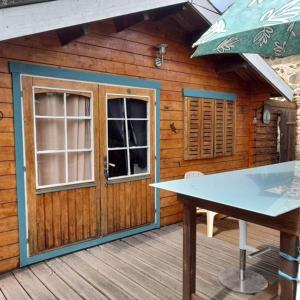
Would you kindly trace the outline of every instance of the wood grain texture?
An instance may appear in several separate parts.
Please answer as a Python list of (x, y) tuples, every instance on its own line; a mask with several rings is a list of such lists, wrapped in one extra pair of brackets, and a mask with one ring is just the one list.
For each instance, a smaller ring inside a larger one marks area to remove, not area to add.
[[(0, 123), (0, 168), (2, 172), (0, 176), (0, 204), (16, 202), (16, 180), (14, 168), (14, 142), (12, 101), (12, 79), (9, 73), (8, 62), (17, 60), (33, 64), (87, 71), (104, 72), (115, 75), (121, 75), (156, 80), (161, 83), (161, 180), (182, 178), (187, 171), (196, 170), (208, 173), (244, 168), (253, 165), (255, 148), (252, 119), (256, 108), (269, 96), (269, 87), (263, 85), (254, 89), (252, 83), (220, 76), (215, 70), (216, 64), (212, 59), (190, 59), (191, 49), (184, 39), (185, 31), (170, 20), (161, 20), (157, 22), (147, 21), (116, 34), (113, 23), (109, 21), (91, 24), (89, 34), (61, 48), (55, 31), (28, 37), (15, 39), (0, 44), (0, 104), (5, 113), (5, 117)], [(142, 198), (136, 207), (138, 214), (131, 214), (131, 187), (120, 185), (113, 194), (111, 199), (116, 199), (111, 209), (104, 201), (93, 201), (100, 198), (100, 186), (88, 189), (82, 196), (82, 204), (76, 197), (76, 192), (59, 192), (60, 201), (52, 200), (52, 216), (45, 214), (45, 203), (43, 196), (29, 195), (31, 200), (36, 206), (28, 210), (30, 227), (32, 222), (35, 226), (31, 233), (35, 241), (31, 243), (36, 252), (47, 249), (47, 245), (64, 245), (95, 236), (100, 232), (108, 232), (107, 221), (97, 218), (101, 210), (113, 212), (110, 217), (116, 222), (111, 231), (123, 230), (134, 225), (152, 223), (154, 214), (153, 190), (147, 188), (151, 180), (142, 183), (142, 187), (135, 187), (135, 191), (141, 193)], [(235, 152), (232, 157), (222, 157), (188, 161), (184, 161), (184, 101), (181, 90), (188, 87), (203, 90), (233, 93), (237, 95), (236, 112), (236, 143)], [(174, 199), (170, 200), (162, 194), (162, 213), (161, 224), (165, 225), (182, 220), (182, 208)], [(155, 68), (153, 62), (155, 55), (154, 47), (163, 40), (169, 44), (165, 65), (160, 69)], [(3, 214), (9, 225), (8, 231), (15, 230), (15, 221), (11, 223), (11, 218), (16, 216), (16, 210), (11, 207), (9, 213), (6, 207)], [(100, 155), (95, 155), (96, 172), (98, 177), (104, 172)], [(5, 260), (5, 266), (15, 266), (19, 259), (13, 259), (11, 264)], [(99, 136), (102, 129), (100, 125), (95, 127), (95, 136)], [(14, 244), (15, 237), (11, 236), (12, 240), (6, 239), (7, 244)], [(95, 147), (100, 149), (100, 141), (95, 138)], [(56, 222), (50, 222), (54, 212), (57, 218)], [(176, 132), (170, 128), (173, 122)], [(29, 186), (35, 180), (32, 176), (32, 181), (28, 181)], [(80, 209), (76, 215), (76, 204)], [(31, 134), (25, 133), (27, 140)], [(38, 83), (45, 83), (42, 78)], [(174, 33), (175, 24), (178, 30)], [(52, 84), (57, 87), (57, 81)], [(95, 107), (95, 113), (100, 107)], [(75, 87), (70, 83), (69, 88)], [(47, 239), (45, 234), (47, 227)]]

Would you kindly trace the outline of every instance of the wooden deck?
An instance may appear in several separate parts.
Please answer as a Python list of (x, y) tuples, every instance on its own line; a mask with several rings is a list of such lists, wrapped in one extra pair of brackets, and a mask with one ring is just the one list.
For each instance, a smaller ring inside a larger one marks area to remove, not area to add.
[[(164, 228), (68, 255), (31, 266), (26, 268), (2, 275), (0, 279), (0, 299), (110, 299), (140, 299), (144, 300), (159, 299), (181, 299), (182, 281), (182, 228), (180, 224), (169, 226)], [(218, 281), (217, 277), (218, 273), (231, 266), (238, 265), (237, 230), (237, 220), (217, 220), (215, 228), (216, 238), (210, 239), (201, 233), (205, 228), (204, 223), (200, 222), (198, 226), (200, 231), (197, 236), (197, 291), (205, 299), (250, 299), (251, 297), (230, 292), (223, 288)], [(277, 255), (275, 250), (258, 258), (248, 260), (248, 266), (264, 274), (272, 284), (277, 278)], [(278, 245), (278, 233), (252, 224), (249, 229), (249, 239), (252, 246), (259, 246), (267, 244)]]

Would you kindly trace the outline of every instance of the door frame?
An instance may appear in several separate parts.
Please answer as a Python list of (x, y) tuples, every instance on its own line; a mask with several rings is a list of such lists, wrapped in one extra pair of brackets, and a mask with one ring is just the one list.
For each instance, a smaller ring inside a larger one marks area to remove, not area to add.
[(90, 240), (80, 242), (33, 256), (29, 256), (29, 251), (27, 243), (28, 232), (26, 194), (26, 176), (25, 157), (23, 115), (23, 107), (22, 103), (23, 99), (21, 81), (23, 75), (35, 77), (44, 77), (50, 79), (76, 81), (92, 83), (100, 85), (108, 85), (135, 88), (153, 89), (155, 93), (155, 179), (157, 183), (160, 179), (160, 83), (156, 81), (146, 80), (123, 76), (118, 76), (100, 73), (72, 70), (28, 64), (16, 62), (10, 62), (9, 67), (12, 74), (13, 84), (14, 124), (15, 149), (16, 163), (17, 192), (18, 212), (19, 239), (20, 249), (20, 265), (21, 267), (41, 261), (84, 249), (140, 233), (155, 229), (160, 227), (160, 194), (157, 188), (155, 192), (155, 222), (151, 224), (131, 229)]

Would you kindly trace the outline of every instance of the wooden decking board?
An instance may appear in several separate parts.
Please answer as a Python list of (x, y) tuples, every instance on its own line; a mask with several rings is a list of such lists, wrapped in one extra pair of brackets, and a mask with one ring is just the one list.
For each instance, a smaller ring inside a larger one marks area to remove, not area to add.
[(103, 293), (107, 298), (112, 299), (133, 299), (130, 295), (116, 285), (115, 285), (113, 281), (108, 280), (106, 277), (99, 273), (92, 267), (83, 260), (76, 254), (73, 254), (62, 257), (62, 260), (67, 264), (75, 271), (89, 282), (93, 286)]
[(58, 258), (59, 259), (55, 259), (47, 261), (46, 264), (67, 284), (75, 290), (78, 295), (85, 299), (98, 299), (100, 300), (109, 299), (106, 297), (100, 292), (91, 285), (60, 259)]
[(113, 255), (130, 264), (134, 266), (146, 275), (154, 280), (158, 281), (167, 288), (173, 291), (180, 299), (181, 289), (180, 282), (177, 280), (169, 276), (160, 269), (158, 269), (138, 259), (134, 256), (130, 255), (130, 253), (121, 249), (114, 245), (114, 243), (110, 243), (103, 246), (105, 251), (107, 251)]
[(146, 289), (161, 299), (181, 299), (177, 295), (157, 281), (149, 280), (149, 277), (142, 272), (141, 272), (133, 266), (132, 266), (116, 257), (103, 250), (102, 247), (97, 247), (87, 250), (104, 263), (108, 263), (112, 267), (117, 270), (121, 273), (126, 276), (131, 280), (141, 285)]
[(90, 265), (95, 268), (95, 269), (106, 277), (111, 279), (116, 284), (130, 294), (133, 298), (138, 299), (157, 300), (158, 298), (151, 293), (144, 289), (141, 285), (137, 284), (126, 277), (106, 264), (99, 260), (97, 258), (87, 251), (82, 251), (77, 255)]
[[(226, 243), (222, 243), (217, 239), (211, 239), (210, 243), (208, 244), (213, 245), (215, 246), (213, 247), (207, 247), (212, 251), (214, 251), (220, 247), (224, 248), (223, 254), (228, 255), (235, 257), (237, 257), (239, 253), (239, 249), (238, 246), (237, 246), (232, 249), (232, 244)], [(262, 260), (264, 265), (265, 264), (269, 264), (273, 266), (277, 267), (277, 263), (278, 264), (276, 259), (273, 258), (277, 256), (277, 249), (275, 248), (271, 251), (266, 253), (258, 258), (253, 258), (248, 261), (256, 262), (260, 260)], [(168, 232), (168, 239), (173, 239), (173, 243), (179, 244), (178, 243), (182, 244), (182, 237), (177, 235), (176, 232)], [(198, 235), (197, 242), (199, 248), (203, 247), (207, 248), (206, 238), (202, 235)], [(158, 231), (154, 231), (151, 233), (160, 235), (163, 230), (159, 232)], [(225, 251), (227, 250), (231, 250), (229, 252)]]
[[(182, 279), (182, 225), (175, 224), (170, 226), (110, 243), (44, 262), (0, 276), (0, 300), (9, 299), (108, 299), (114, 300), (125, 299), (157, 300), (161, 299), (165, 300), (181, 299)], [(250, 300), (253, 296), (237, 294), (226, 289), (218, 282), (218, 274), (227, 268), (238, 264), (238, 256), (239, 252), (237, 234), (238, 228), (231, 221), (223, 220), (216, 220), (225, 226), (216, 232), (214, 239), (210, 239), (201, 233), (197, 232), (197, 291), (201, 299), (232, 300)], [(248, 259), (248, 267), (256, 270), (266, 276), (270, 283), (277, 282), (277, 267), (278, 259), (277, 254), (274, 250), (258, 258)], [(249, 241), (252, 246), (271, 245), (278, 245), (278, 235), (272, 230), (268, 236), (268, 230), (249, 223)], [(204, 232), (206, 225), (200, 223), (197, 230)], [(262, 235), (258, 239), (255, 235)]]
[(1, 276), (0, 281), (0, 287), (1, 291), (7, 300), (10, 300), (21, 299), (27, 300), (32, 299), (29, 296), (16, 279), (12, 273), (8, 273)]
[(26, 269), (20, 269), (13, 272), (16, 278), (19, 283), (23, 288), (29, 294), (32, 299), (47, 299), (48, 300), (57, 299), (32, 272), (29, 268), (24, 268)]
[(70, 300), (83, 299), (59, 277), (57, 276), (55, 272), (44, 263), (40, 263), (34, 265), (30, 267), (31, 270), (56, 297), (60, 299), (62, 298), (67, 300), (68, 299)]
[[(154, 247), (150, 247), (146, 243), (142, 243), (134, 237), (128, 238), (124, 241), (141, 252), (142, 255), (146, 253), (154, 257), (162, 263), (167, 263), (171, 265), (176, 269), (176, 273), (178, 277), (182, 280), (182, 260), (179, 256), (175, 259), (162, 251)], [(208, 281), (202, 280), (200, 275), (196, 279), (197, 286), (199, 291), (205, 292), (209, 295), (213, 291), (221, 290), (218, 293), (221, 298), (222, 295), (222, 299), (240, 299), (239, 297), (234, 295), (230, 296), (228, 295), (228, 291), (221, 286), (214, 286)], [(207, 274), (204, 276), (207, 277)]]
[[(198, 252), (197, 260), (199, 261), (200, 257), (206, 257), (209, 262), (213, 256), (213, 261), (219, 265), (230, 264), (226, 267), (238, 266), (238, 259), (239, 251), (238, 247), (232, 248), (229, 244), (221, 243), (216, 239), (212, 239), (209, 244), (214, 246), (207, 248), (207, 238), (203, 236), (198, 234), (197, 239), (197, 254)], [(263, 273), (265, 276), (273, 282), (274, 277), (273, 274), (277, 272), (277, 267), (276, 263), (272, 262), (268, 262), (261, 256), (257, 258), (248, 259), (247, 263), (250, 268)], [(178, 245), (182, 245), (181, 239), (178, 235), (177, 232), (168, 234), (167, 237), (161, 238), (158, 231), (153, 231), (144, 235), (158, 235), (162, 242), (172, 242), (174, 247), (178, 247)], [(169, 239), (173, 237), (173, 242)]]
[[(208, 263), (216, 267), (217, 268), (221, 268), (217, 273), (235, 265), (238, 266), (238, 252), (236, 255), (232, 254), (232, 249), (227, 252), (228, 249), (223, 249), (226, 251), (220, 251), (220, 247), (222, 247), (219, 242), (215, 243), (214, 247), (203, 247), (203, 243), (206, 241), (202, 242), (197, 241), (197, 260), (200, 265)], [(168, 238), (163, 237), (163, 238), (159, 237), (161, 243), (168, 243), (171, 248), (173, 252), (181, 253), (182, 246), (182, 242), (177, 238), (178, 242), (179, 243), (169, 240), (170, 235), (169, 233)], [(274, 265), (268, 265), (263, 270), (268, 272)], [(154, 232), (149, 233), (144, 234), (150, 236), (157, 234)], [(210, 268), (206, 264), (206, 270)], [(199, 241), (199, 235), (197, 239)], [(264, 264), (264, 262), (261, 263)], [(252, 262), (253, 264), (253, 259)], [(177, 237), (177, 233), (176, 236)]]

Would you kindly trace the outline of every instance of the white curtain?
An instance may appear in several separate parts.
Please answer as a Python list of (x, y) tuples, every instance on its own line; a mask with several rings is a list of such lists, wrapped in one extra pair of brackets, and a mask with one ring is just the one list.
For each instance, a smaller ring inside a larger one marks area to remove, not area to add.
[[(53, 184), (58, 184), (75, 181), (87, 180), (91, 179), (91, 151), (82, 152), (39, 154), (37, 155), (38, 163), (38, 180), (39, 186), (43, 186)], [(36, 118), (36, 131), (37, 151), (62, 150), (66, 150), (65, 139), (65, 120), (52, 118), (50, 117), (59, 116), (64, 116), (64, 99), (63, 94), (55, 93), (44, 93), (36, 96), (36, 116), (48, 116), (46, 119)], [(67, 119), (67, 150), (87, 149), (91, 148), (90, 133), (90, 120)], [(80, 117), (89, 115), (89, 98), (78, 95), (68, 95), (66, 100), (67, 116)], [(66, 155), (68, 155), (68, 181), (66, 177)]]
[[(91, 120), (68, 120), (68, 149), (91, 149), (90, 130), (91, 130), (90, 125)], [(68, 173), (69, 171), (69, 181), (79, 181), (91, 179), (91, 152), (84, 151), (86, 152), (80, 152), (70, 153), (68, 158), (69, 162)], [(83, 96), (73, 95), (69, 95), (67, 101), (67, 111), (69, 116), (89, 116), (89, 99)]]

